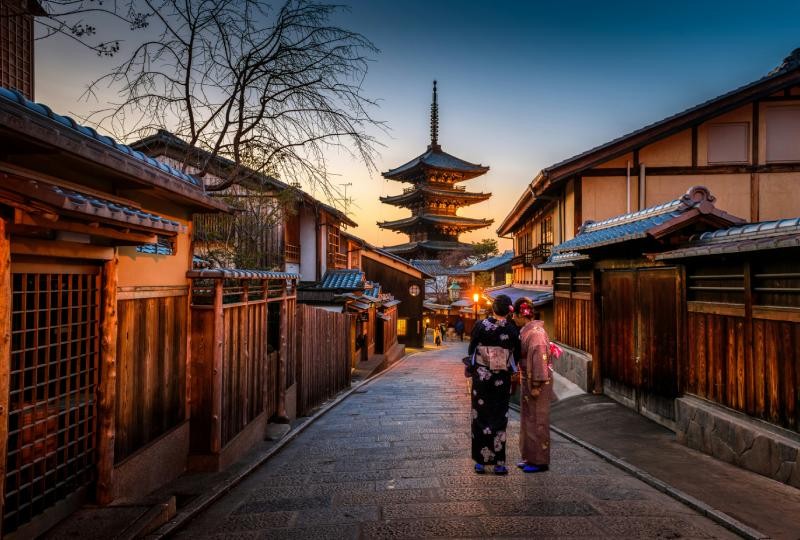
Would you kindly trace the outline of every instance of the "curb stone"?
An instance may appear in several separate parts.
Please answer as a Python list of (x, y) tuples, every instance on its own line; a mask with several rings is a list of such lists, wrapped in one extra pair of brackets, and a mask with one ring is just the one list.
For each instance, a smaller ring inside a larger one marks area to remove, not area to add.
[(403, 363), (409, 358), (426, 351), (424, 349), (406, 355), (395, 362), (390, 366), (378, 372), (373, 374), (320, 407), (317, 411), (296, 427), (288, 432), (285, 436), (259, 458), (249, 465), (241, 472), (217, 486), (206, 496), (199, 497), (193, 501), (180, 512), (157, 530), (145, 536), (146, 540), (154, 540), (165, 539), (176, 533), (201, 512), (224, 496), (289, 443), (308, 427), (351, 395)]
[[(748, 526), (725, 513), (716, 509), (694, 497), (660, 480), (641, 469), (551, 424), (550, 429), (557, 434), (595, 454), (616, 467), (632, 475), (645, 483), (712, 520), (734, 533), (749, 540), (763, 540), (771, 537)], [(512, 405), (511, 408), (519, 413), (519, 407)]]

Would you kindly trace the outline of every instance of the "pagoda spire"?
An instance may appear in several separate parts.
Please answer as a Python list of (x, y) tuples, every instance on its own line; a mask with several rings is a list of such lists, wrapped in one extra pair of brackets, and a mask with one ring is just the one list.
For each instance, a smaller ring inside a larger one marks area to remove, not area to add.
[(433, 80), (433, 98), (431, 108), (431, 125), (430, 129), (431, 133), (431, 141), (430, 148), (436, 150), (440, 149), (438, 142), (439, 114), (437, 96), (437, 81)]

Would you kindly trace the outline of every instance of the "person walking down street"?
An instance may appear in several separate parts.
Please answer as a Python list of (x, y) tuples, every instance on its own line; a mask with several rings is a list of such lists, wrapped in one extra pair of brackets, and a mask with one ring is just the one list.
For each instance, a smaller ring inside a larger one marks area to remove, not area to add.
[(463, 319), (460, 317), (458, 317), (455, 323), (454, 328), (456, 333), (459, 337), (460, 341), (462, 342), (464, 341), (465, 325)]
[(446, 326), (444, 323), (440, 323), (439, 326), (439, 333), (440, 331), (442, 341), (446, 341)]
[(492, 308), (494, 315), (475, 323), (468, 350), (468, 371), (472, 381), (471, 434), (472, 438), (471, 453), (476, 473), (481, 474), (486, 472), (485, 466), (491, 465), (495, 474), (503, 475), (508, 473), (506, 466), (506, 448), (508, 416), (512, 372), (516, 371), (516, 360), (521, 355), (518, 329), (509, 316), (513, 311), (512, 300), (506, 295), (500, 295), (494, 301)]
[(515, 304), (516, 324), (520, 327), (521, 355), (519, 363), (521, 382), (520, 448), (522, 461), (516, 465), (526, 473), (542, 472), (548, 470), (550, 461), (550, 404), (552, 396), (552, 381), (549, 364), (550, 341), (539, 313), (528, 298), (519, 298)]
[(442, 342), (440, 328), (439, 326), (434, 326), (433, 333), (433, 341), (436, 346), (440, 346)]

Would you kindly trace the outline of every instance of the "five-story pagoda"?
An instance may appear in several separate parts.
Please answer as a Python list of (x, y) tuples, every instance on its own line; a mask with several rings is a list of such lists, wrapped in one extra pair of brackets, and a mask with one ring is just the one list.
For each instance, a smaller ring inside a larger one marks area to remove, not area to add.
[(446, 252), (467, 248), (471, 245), (459, 242), (459, 235), (467, 231), (488, 227), (494, 220), (461, 217), (456, 214), (458, 208), (487, 200), (492, 194), (470, 192), (456, 184), (485, 174), (490, 167), (470, 163), (444, 152), (438, 142), (438, 110), (436, 80), (434, 81), (431, 111), (431, 142), (426, 152), (403, 165), (384, 173), (384, 178), (413, 184), (399, 195), (380, 197), (381, 202), (410, 209), (412, 215), (406, 218), (378, 223), (379, 227), (404, 233), (409, 236), (409, 242), (383, 248), (407, 259), (439, 259)]

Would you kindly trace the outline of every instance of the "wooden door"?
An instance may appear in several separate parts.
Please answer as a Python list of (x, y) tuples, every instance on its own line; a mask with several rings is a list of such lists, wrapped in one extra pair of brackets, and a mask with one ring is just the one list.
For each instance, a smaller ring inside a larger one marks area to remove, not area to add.
[(601, 351), (601, 367), (604, 378), (633, 387), (638, 384), (638, 375), (636, 367), (636, 304), (636, 271), (606, 271), (601, 273), (602, 338)]
[(677, 393), (678, 357), (678, 307), (679, 303), (678, 288), (678, 273), (676, 268), (658, 268), (637, 271), (637, 309), (638, 313), (637, 350), (639, 377), (639, 388), (663, 397), (674, 397)]

